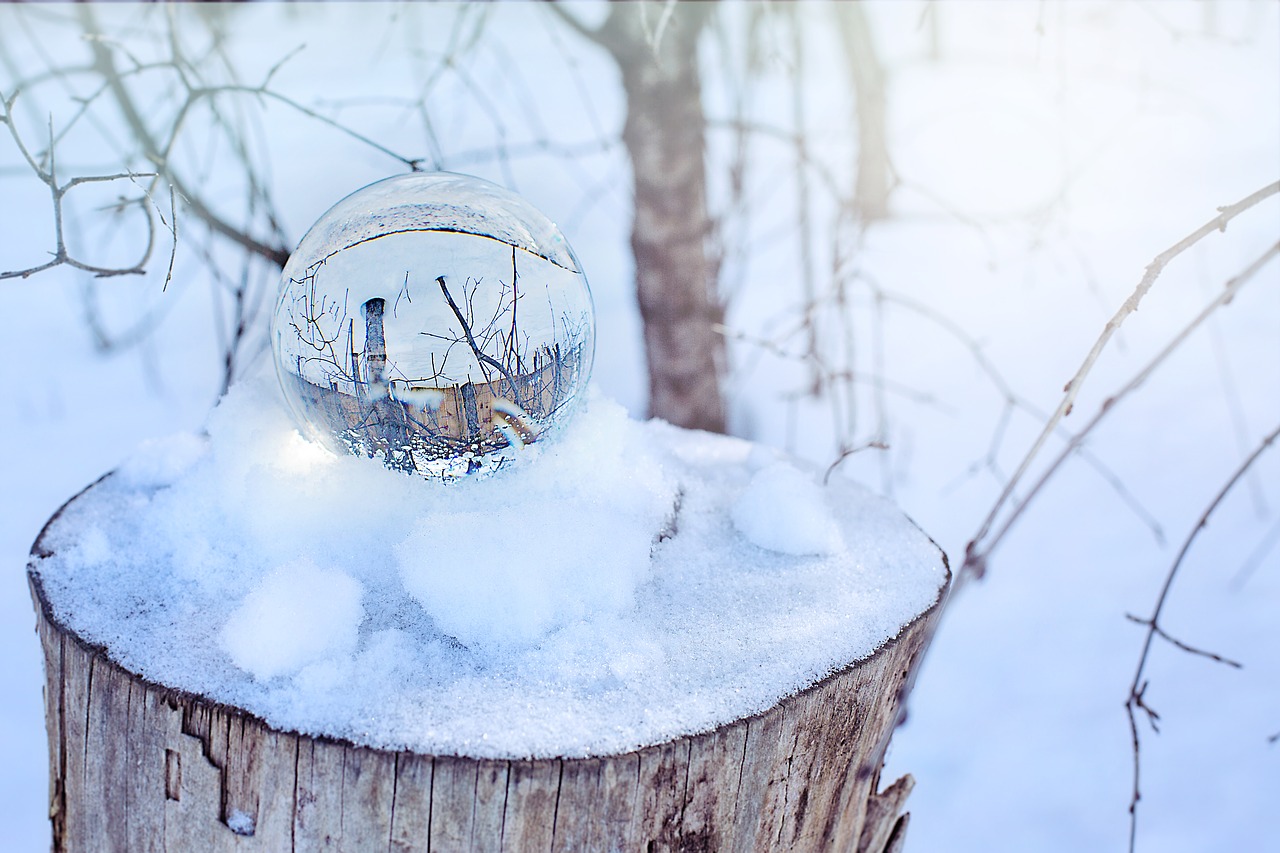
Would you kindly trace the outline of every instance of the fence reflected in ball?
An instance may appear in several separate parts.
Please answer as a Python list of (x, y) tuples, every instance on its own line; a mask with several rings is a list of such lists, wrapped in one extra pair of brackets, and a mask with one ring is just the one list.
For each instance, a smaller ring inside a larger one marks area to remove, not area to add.
[(502, 468), (530, 443), (551, 440), (573, 414), (590, 374), (594, 350), (594, 312), (585, 274), (560, 230), (522, 197), (492, 183), (454, 173), (417, 173), (385, 179), (355, 192), (326, 212), (305, 236), (284, 269), (272, 329), (272, 346), (283, 392), (303, 434), (336, 450), (379, 459), (390, 468), (446, 481)]

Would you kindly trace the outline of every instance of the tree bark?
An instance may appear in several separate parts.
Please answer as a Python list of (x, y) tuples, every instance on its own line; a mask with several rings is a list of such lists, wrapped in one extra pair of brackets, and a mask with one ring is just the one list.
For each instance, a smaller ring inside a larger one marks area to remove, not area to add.
[(49, 556), (41, 535), (28, 570), (46, 668), (45, 704), (50, 756), (49, 799), (54, 851), (410, 851), (499, 850), (840, 851), (882, 853), (900, 851), (906, 824), (901, 808), (912, 783), (907, 776), (877, 794), (883, 755), (938, 611), (937, 602), (877, 651), (765, 712), (707, 732), (623, 754), (584, 758), (489, 760), (374, 749), (338, 740), (277, 730), (243, 710), (147, 681), (112, 662), (103, 648), (88, 643), (56, 620), (41, 585), (37, 558)]
[(876, 52), (869, 19), (859, 3), (839, 3), (833, 7), (856, 99), (856, 120), (858, 131), (858, 148), (854, 205), (858, 220), (863, 224), (886, 219), (889, 214), (889, 197), (893, 186), (891, 161), (888, 152), (885, 72)]
[(611, 53), (621, 71), (628, 109), (622, 136), (632, 163), (635, 213), (631, 240), (635, 263), (635, 284), (643, 327), (650, 387), (650, 415), (683, 427), (725, 432), (726, 415), (721, 383), (725, 367), (725, 343), (715, 328), (724, 318), (717, 290), (718, 265), (708, 248), (713, 225), (707, 206), (705, 155), (706, 120), (703, 111), (697, 44), (711, 11), (711, 3), (658, 4), (613, 3), (604, 25), (592, 36)]

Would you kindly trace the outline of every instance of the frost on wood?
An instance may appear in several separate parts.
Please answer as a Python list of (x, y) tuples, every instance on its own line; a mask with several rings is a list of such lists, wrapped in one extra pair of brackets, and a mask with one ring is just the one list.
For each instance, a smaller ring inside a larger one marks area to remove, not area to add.
[[(43, 533), (30, 568), (46, 652), (56, 836), (130, 848), (151, 826), (172, 834), (167, 849), (261, 847), (367, 849), (373, 838), (401, 849), (561, 849), (672, 847), (687, 849), (889, 849), (901, 835), (897, 806), (874, 793), (883, 751), (947, 575), (938, 549), (893, 508), (846, 482), (820, 488), (810, 475), (743, 441), (628, 421), (617, 407), (597, 398), (557, 445), (540, 448), (490, 479), (445, 485), (400, 476), (370, 459), (331, 454), (299, 439), (261, 377), (230, 394), (211, 422), (207, 450), (195, 454), (187, 438), (156, 445), (69, 504)], [(742, 508), (766, 502), (772, 488), (780, 506), (772, 515)]]

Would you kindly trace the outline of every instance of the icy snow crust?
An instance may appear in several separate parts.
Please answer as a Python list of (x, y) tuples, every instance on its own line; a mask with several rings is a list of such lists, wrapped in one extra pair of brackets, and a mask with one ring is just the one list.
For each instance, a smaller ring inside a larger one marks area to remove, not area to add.
[(376, 461), (337, 456), (303, 441), (293, 429), (271, 379), (259, 377), (235, 388), (213, 415), (207, 441), (188, 435), (145, 447), (131, 463), (72, 503), (47, 532), (44, 545), (55, 553), (36, 566), (57, 619), (136, 674), (256, 713), (274, 727), (384, 748), (494, 758), (597, 755), (622, 752), (710, 729), (759, 712), (877, 649), (937, 599), (946, 575), (939, 549), (891, 505), (838, 476), (827, 488), (774, 454), (740, 440), (630, 421), (617, 405), (595, 397), (556, 446), (530, 448), (527, 462), (486, 480), (443, 485), (391, 473)]

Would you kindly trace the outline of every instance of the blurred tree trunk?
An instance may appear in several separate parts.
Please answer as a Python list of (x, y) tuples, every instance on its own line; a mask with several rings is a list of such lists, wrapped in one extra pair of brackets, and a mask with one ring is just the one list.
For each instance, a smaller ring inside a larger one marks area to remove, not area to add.
[(863, 8), (857, 3), (838, 3), (833, 7), (838, 21), (838, 28), (856, 99), (856, 119), (858, 130), (858, 157), (856, 165), (855, 208), (859, 222), (866, 223), (885, 219), (889, 216), (888, 200), (893, 185), (887, 141), (885, 79), (883, 67), (876, 52), (869, 21)]
[(591, 36), (613, 56), (620, 70), (627, 99), (627, 115), (623, 135), (633, 168), (635, 217), (632, 230), (636, 291), (643, 324), (650, 386), (650, 414), (681, 426), (723, 432), (727, 422), (721, 382), (725, 361), (725, 343), (715, 327), (724, 317), (717, 290), (718, 264), (707, 246), (713, 225), (707, 206), (705, 155), (705, 120), (696, 45), (713, 8), (707, 3), (656, 4), (620, 3), (612, 5), (606, 21)]

